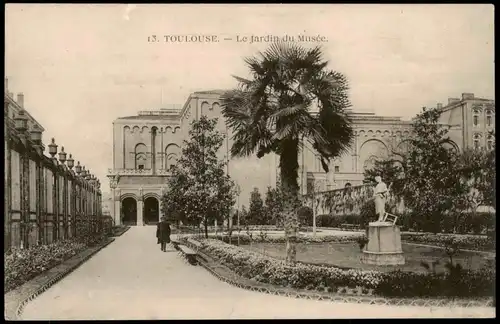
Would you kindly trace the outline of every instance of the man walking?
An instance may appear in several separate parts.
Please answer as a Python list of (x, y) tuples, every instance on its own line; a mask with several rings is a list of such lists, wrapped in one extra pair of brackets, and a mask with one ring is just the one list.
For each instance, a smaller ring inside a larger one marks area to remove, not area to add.
[(166, 217), (161, 217), (161, 221), (157, 224), (156, 236), (158, 240), (158, 244), (162, 245), (161, 246), (161, 251), (166, 252), (166, 244), (171, 242), (170, 241), (170, 236), (171, 232), (169, 223), (167, 222)]

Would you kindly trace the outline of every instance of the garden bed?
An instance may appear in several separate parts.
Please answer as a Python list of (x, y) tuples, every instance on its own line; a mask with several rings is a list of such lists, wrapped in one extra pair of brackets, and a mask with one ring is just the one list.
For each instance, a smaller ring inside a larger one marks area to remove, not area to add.
[(88, 248), (48, 270), (37, 275), (30, 280), (10, 291), (4, 295), (5, 303), (5, 311), (4, 313), (7, 320), (14, 320), (18, 319), (23, 310), (24, 306), (31, 300), (44, 291), (49, 288), (59, 280), (68, 274), (91, 257), (96, 253), (115, 240), (109, 237), (104, 239), (98, 244)]
[(464, 270), (459, 273), (422, 273), (397, 271), (385, 272), (369, 270), (352, 269), (346, 270), (333, 267), (298, 263), (289, 266), (280, 260), (215, 240), (199, 240), (202, 244), (202, 252), (208, 255), (241, 276), (258, 282), (299, 289), (305, 289), (326, 292), (341, 293), (353, 288), (358, 289), (362, 295), (375, 295), (392, 297), (492, 297), (495, 277), (495, 270), (494, 265), (477, 271)]
[(90, 237), (92, 238), (80, 239), (75, 238), (73, 239), (59, 241), (46, 245), (40, 245), (27, 249), (13, 249), (9, 252), (4, 254), (4, 270), (5, 274), (4, 281), (4, 294), (45, 272), (48, 271), (68, 259), (82, 252), (88, 248), (96, 246), (100, 244), (105, 240), (104, 236)]
[[(425, 246), (419, 246), (407, 244), (402, 245), (406, 263), (400, 266), (387, 266), (367, 265), (362, 263), (360, 259), (362, 253), (357, 243), (333, 243), (315, 244), (299, 243), (297, 246), (297, 261), (306, 263), (347, 268), (371, 270), (387, 272), (396, 270), (420, 272), (425, 273), (429, 271), (421, 265), (421, 262), (426, 262), (430, 264), (435, 261), (440, 261), (435, 267), (437, 272), (445, 271), (445, 264), (449, 259), (444, 250)], [(462, 251), (453, 257), (454, 262), (460, 264), (466, 269), (477, 270), (485, 266), (489, 259), (483, 254)], [(242, 248), (269, 256), (278, 259), (284, 259), (286, 252), (286, 246), (282, 243), (275, 244), (271, 243), (255, 243), (251, 245), (242, 245)]]
[(130, 226), (125, 226), (121, 225), (123, 226), (115, 226), (112, 228), (112, 232), (111, 236), (116, 237), (123, 235), (124, 233), (130, 229)]

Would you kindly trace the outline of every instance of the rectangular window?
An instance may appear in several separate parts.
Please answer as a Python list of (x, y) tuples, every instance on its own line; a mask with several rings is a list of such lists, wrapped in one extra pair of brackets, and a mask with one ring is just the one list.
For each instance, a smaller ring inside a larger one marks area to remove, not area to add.
[(138, 165), (138, 169), (140, 170), (144, 170), (144, 165)]
[(479, 148), (479, 141), (478, 140), (474, 140), (474, 148), (477, 148), (475, 149)]
[(491, 126), (492, 118), (491, 116), (487, 116), (487, 121), (486, 119), (487, 126)]
[(339, 166), (335, 166), (335, 172), (339, 172), (340, 170)]
[(488, 150), (492, 150), (492, 141), (488, 141), (487, 144), (487, 146)]
[(474, 116), (473, 119), (473, 124), (474, 126), (478, 126), (478, 116)]

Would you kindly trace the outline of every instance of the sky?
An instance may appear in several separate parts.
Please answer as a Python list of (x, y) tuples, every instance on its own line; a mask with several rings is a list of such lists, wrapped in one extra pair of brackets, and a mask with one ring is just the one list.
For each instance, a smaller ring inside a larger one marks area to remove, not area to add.
[[(9, 79), (9, 92), (25, 94), (25, 107), (45, 128), (44, 143), (48, 145), (52, 137), (102, 181), (102, 191), (108, 191), (107, 170), (112, 167), (112, 123), (117, 117), (135, 115), (138, 111), (158, 109), (167, 104), (183, 104), (192, 91), (231, 88), (237, 85), (232, 75), (247, 76), (247, 71), (243, 59), (265, 49), (270, 43), (242, 42), (243, 37), (260, 36), (322, 36), (322, 43), (304, 42), (303, 46), (321, 45), (329, 68), (343, 73), (349, 79), (351, 104), (354, 110), (371, 111), (379, 115), (411, 118), (425, 106), (430, 107), (439, 102), (446, 103), (448, 97), (460, 97), (462, 92), (472, 92), (477, 97), (494, 99), (494, 5), (460, 5), (456, 4), (396, 5), (199, 5), (53, 4), (6, 4), (6, 75)], [(165, 42), (165, 35), (183, 35), (216, 36), (219, 42)], [(155, 35), (160, 42), (148, 42)]]

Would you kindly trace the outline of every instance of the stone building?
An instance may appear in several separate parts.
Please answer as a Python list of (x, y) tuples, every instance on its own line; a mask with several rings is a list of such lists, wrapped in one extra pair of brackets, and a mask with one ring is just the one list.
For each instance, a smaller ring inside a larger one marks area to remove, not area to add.
[(442, 110), (441, 122), (450, 125), (454, 128), (450, 133), (450, 137), (456, 144), (460, 150), (467, 148), (473, 148), (485, 147), (492, 150), (495, 139), (494, 133), (495, 127), (495, 104), (494, 100), (481, 98), (476, 98), (473, 93), (463, 93), (461, 98), (449, 98), (446, 107), (439, 103), (437, 107)]
[[(171, 165), (175, 164), (181, 151), (182, 141), (188, 138), (189, 124), (203, 114), (211, 118), (219, 117), (218, 129), (226, 135), (226, 142), (220, 153), (220, 158), (227, 158), (231, 143), (231, 134), (221, 116), (220, 97), (224, 90), (196, 92), (190, 95), (183, 106), (172, 106), (155, 111), (141, 111), (138, 115), (118, 118), (113, 124), (113, 168), (109, 170), (110, 186), (114, 202), (111, 212), (117, 224), (123, 223), (143, 225), (157, 222), (160, 216), (160, 198), (164, 190)], [(411, 121), (405, 121), (398, 117), (377, 116), (373, 113), (350, 111), (349, 115), (353, 125), (355, 137), (349, 152), (331, 162), (329, 166), (330, 171), (327, 175), (323, 170), (319, 159), (308, 144), (301, 152), (299, 159), (299, 182), (302, 194), (307, 194), (308, 182), (313, 183), (316, 191), (325, 191), (343, 188), (347, 185), (356, 186), (362, 184), (364, 169), (371, 167), (376, 159), (387, 157), (394, 151), (403, 151), (405, 147), (405, 140), (411, 133)], [(457, 149), (471, 146), (478, 142), (477, 135), (481, 134), (479, 145), (490, 145), (487, 131), (494, 128), (494, 101), (476, 98), (469, 94), (463, 94), (462, 100), (450, 99), (448, 106), (436, 105), (443, 110), (442, 122), (450, 126), (451, 145)], [(260, 159), (253, 157), (229, 160), (227, 171), (241, 189), (240, 199), (244, 205), (254, 187), (264, 194), (267, 187), (275, 186), (279, 173), (277, 156), (272, 153)]]

